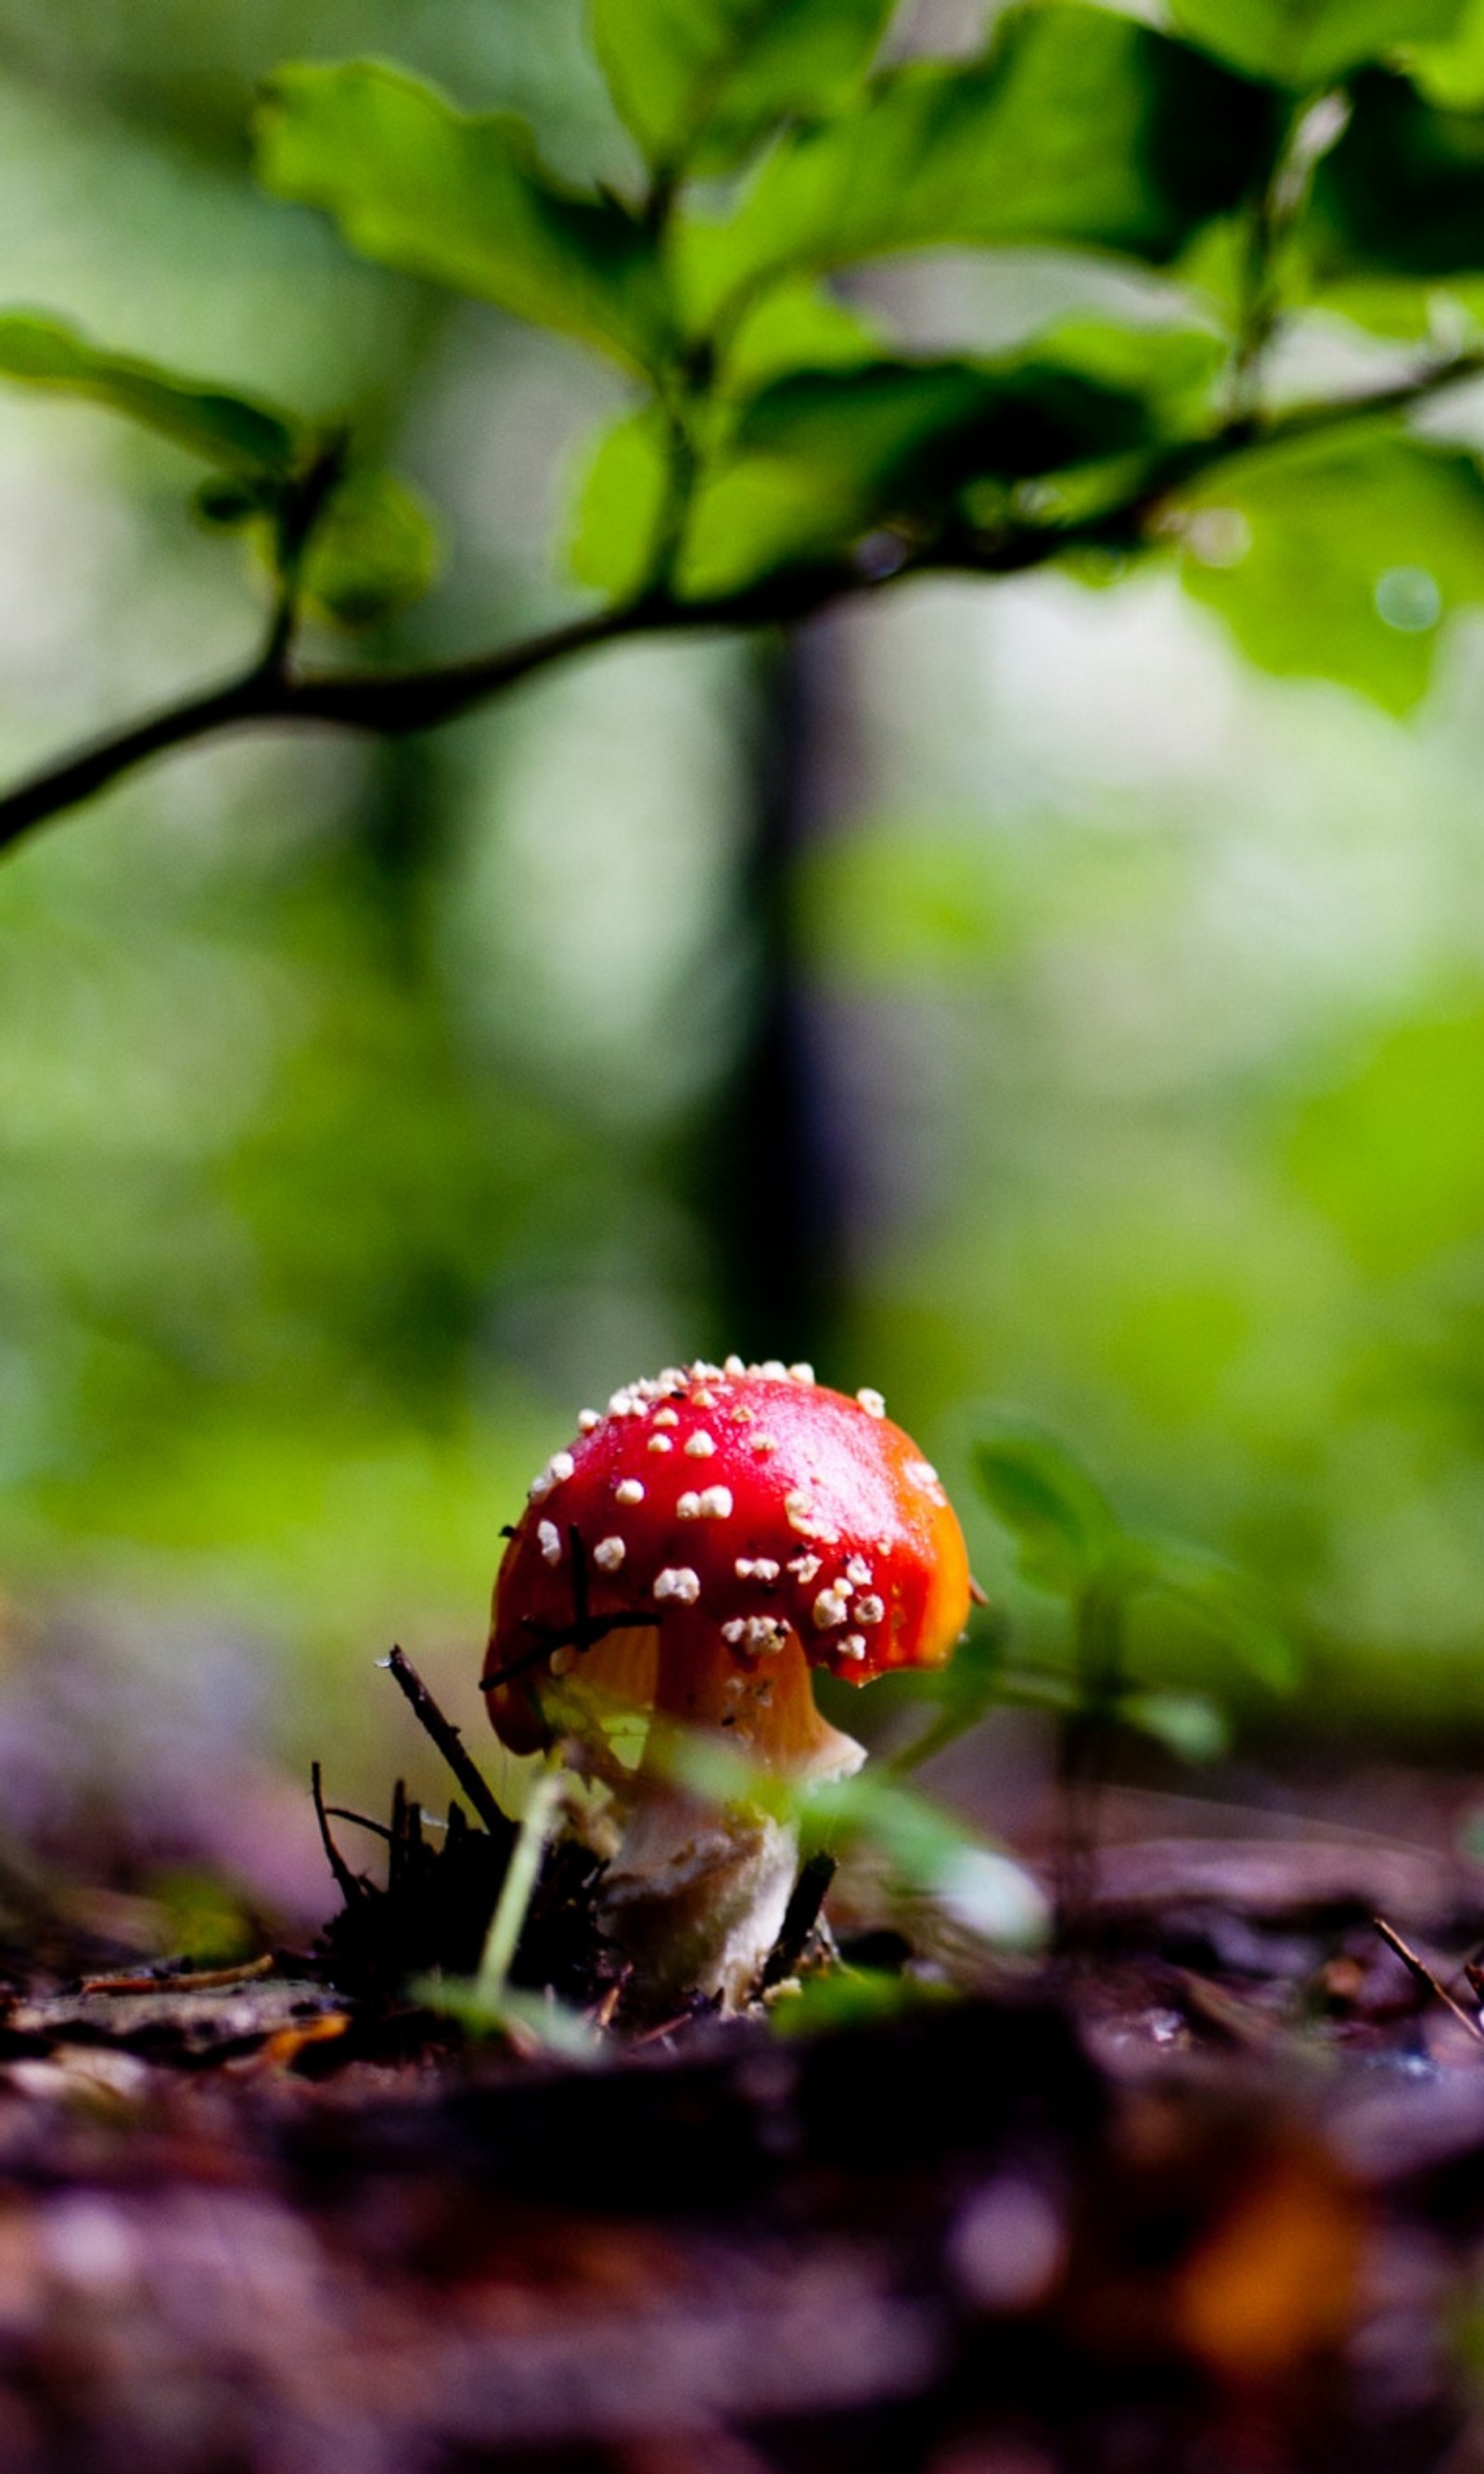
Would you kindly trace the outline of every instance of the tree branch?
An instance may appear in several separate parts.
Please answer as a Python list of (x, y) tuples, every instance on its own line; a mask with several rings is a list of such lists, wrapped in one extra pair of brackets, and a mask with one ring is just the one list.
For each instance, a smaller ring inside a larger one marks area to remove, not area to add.
[(255, 663), (248, 673), (159, 712), (112, 736), (101, 738), (55, 764), (27, 778), (0, 799), (0, 849), (10, 846), (36, 825), (81, 804), (157, 755), (240, 725), (271, 718), (282, 686)]
[(1155, 456), (1132, 489), (1115, 504), (1073, 524), (1010, 524), (992, 534), (954, 531), (914, 547), (904, 540), (902, 559), (888, 570), (842, 559), (802, 568), (733, 594), (683, 601), (661, 590), (468, 660), (398, 671), (297, 672), (278, 658), (257, 658), (243, 673), (85, 746), (0, 795), (0, 852), (38, 824), (80, 805), (161, 753), (245, 727), (317, 724), (392, 737), (442, 725), (569, 658), (612, 643), (654, 633), (674, 635), (798, 623), (830, 604), (933, 572), (1007, 576), (1051, 562), (1075, 547), (1128, 546), (1181, 489), (1250, 453), (1411, 410), (1448, 387), (1484, 375), (1483, 351), (1458, 356), (1386, 388), (1292, 410), (1264, 424), (1237, 420), (1206, 438), (1176, 445)]
[(650, 624), (638, 607), (602, 612), (474, 661), (400, 673), (295, 674), (278, 659), (255, 661), (247, 671), (85, 747), (33, 775), (0, 797), (0, 851), (20, 839), (31, 828), (85, 801), (158, 754), (245, 726), (316, 721), (388, 735), (437, 725), (562, 659)]
[(681, 633), (794, 621), (867, 580), (834, 566), (714, 599), (682, 602), (658, 594), (590, 615), (507, 647), (468, 660), (401, 671), (301, 672), (259, 658), (242, 674), (89, 744), (0, 795), (0, 852), (37, 825), (86, 801), (159, 753), (246, 726), (322, 724), (390, 737), (436, 727), (490, 700), (510, 687), (583, 651), (649, 632)]

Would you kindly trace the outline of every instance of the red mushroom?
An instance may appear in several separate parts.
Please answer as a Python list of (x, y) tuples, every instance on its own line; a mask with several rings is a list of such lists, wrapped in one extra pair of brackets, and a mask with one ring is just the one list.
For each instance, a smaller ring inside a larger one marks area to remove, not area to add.
[(499, 1568), (483, 1685), (501, 1741), (523, 1753), (566, 1737), (576, 1764), (613, 1789), (622, 1835), (604, 1878), (604, 1924), (634, 1963), (638, 1998), (659, 2002), (696, 1988), (733, 2006), (747, 1999), (778, 1930), (797, 1866), (796, 1831), (755, 1810), (716, 1812), (672, 1784), (653, 1740), (628, 1769), (603, 1740), (615, 1718), (713, 1732), (772, 1772), (806, 1781), (849, 1775), (865, 1754), (815, 1710), (810, 1670), (818, 1665), (858, 1686), (894, 1669), (940, 1665), (949, 1656), (968, 1613), (969, 1577), (962, 1533), (936, 1472), (869, 1390), (851, 1399), (816, 1384), (809, 1368), (698, 1364), (634, 1383), (579, 1419), (579, 1435), (540, 1472)]

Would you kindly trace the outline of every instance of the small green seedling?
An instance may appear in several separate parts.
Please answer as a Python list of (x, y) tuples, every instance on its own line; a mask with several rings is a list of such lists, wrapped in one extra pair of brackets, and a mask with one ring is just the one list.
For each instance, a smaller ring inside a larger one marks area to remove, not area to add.
[(545, 2049), (572, 2059), (592, 2059), (600, 2048), (601, 2034), (594, 2021), (550, 1998), (512, 1989), (510, 1975), (547, 1851), (566, 1810), (572, 1782), (558, 1768), (545, 1769), (528, 1799), (513, 1846), (475, 1976), (465, 1979), (440, 1977), (421, 1980), (413, 1991), (427, 2007), (454, 2019), (473, 2037), (502, 2036), (519, 2049)]
[[(1209, 1760), (1225, 1749), (1229, 1729), (1214, 1696), (1139, 1689), (1130, 1670), (1130, 1613), (1139, 1599), (1160, 1598), (1185, 1613), (1195, 1627), (1270, 1690), (1289, 1689), (1296, 1676), (1293, 1648), (1243, 1574), (1223, 1559), (1188, 1542), (1131, 1530), (1080, 1459), (1051, 1432), (1019, 1413), (998, 1409), (981, 1416), (972, 1461), (977, 1485), (991, 1510), (1015, 1540), (1018, 1573), (1032, 1586), (1065, 1601), (1070, 1618), (1073, 1655), (1071, 1678), (1022, 1676), (980, 1659), (985, 1695), (1056, 1707), (1060, 1714), (1060, 1776), (1065, 1803), (1058, 1914), (1063, 1932), (1086, 1905), (1097, 1835), (1099, 1788), (1110, 1736), (1118, 1727), (1136, 1728), (1186, 1760)], [(951, 1713), (946, 1712), (923, 1743), (936, 1750)]]

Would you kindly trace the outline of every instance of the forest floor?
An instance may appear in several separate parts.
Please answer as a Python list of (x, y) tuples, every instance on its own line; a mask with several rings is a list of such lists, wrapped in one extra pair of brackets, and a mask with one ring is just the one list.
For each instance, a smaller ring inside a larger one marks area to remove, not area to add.
[(578, 2063), (460, 2037), (368, 1969), (366, 1918), (309, 1946), (211, 1972), (133, 1959), (99, 1903), (0, 1890), (0, 2466), (26, 2474), (456, 2474), (483, 2463), (626, 2474), (1139, 2474), (1484, 2473), (1484, 2046), (1468, 1962), (1484, 1930), (1484, 1867), (1460, 1853), (1475, 1782), (1397, 1769), (1269, 1792), (1259, 1807), (1116, 1789), (1076, 1953), (1035, 1963), (991, 1961), (923, 1914), (879, 1919), (869, 1880), (842, 1880), (831, 1907), (849, 1971), (813, 1979), (837, 1990), (730, 2023), (697, 2015)]

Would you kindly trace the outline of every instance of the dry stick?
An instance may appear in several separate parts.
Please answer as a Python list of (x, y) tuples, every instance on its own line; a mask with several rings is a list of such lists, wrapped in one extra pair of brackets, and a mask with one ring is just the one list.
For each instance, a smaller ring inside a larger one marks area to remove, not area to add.
[[(572, 1575), (572, 1617), (571, 1630), (547, 1627), (528, 1615), (523, 1619), (523, 1628), (538, 1636), (534, 1646), (484, 1676), (479, 1688), (491, 1694), (511, 1680), (544, 1665), (557, 1648), (572, 1646), (580, 1656), (614, 1631), (628, 1628), (652, 1629), (654, 1614), (634, 1611), (595, 1618), (590, 1612), (589, 1579), (585, 1545), (577, 1524), (570, 1524), (567, 1532)], [(517, 1533), (508, 1527), (503, 1534), (513, 1538)]]
[(316, 1760), (311, 1765), (311, 1783), (314, 1806), (324, 1851), (347, 1907), (352, 1907), (363, 1894), (364, 1885), (352, 1871), (334, 1842), (324, 1799), (321, 1764)]
[(679, 2030), (693, 2024), (697, 2017), (706, 2015), (707, 2010), (714, 2011), (718, 1996), (714, 1998), (700, 2009), (689, 2008), (678, 2013), (657, 2025), (633, 2038), (632, 2043), (636, 2050), (651, 2046), (670, 2037)]
[(1415, 1978), (1426, 1988), (1457, 2020), (1475, 2042), (1484, 2045), (1484, 2027), (1465, 2010), (1427, 1965), (1381, 1917), (1373, 1915), (1372, 1921), (1375, 1929)]
[(270, 1951), (248, 1962), (211, 1970), (172, 1969), (159, 1973), (140, 1972), (85, 1977), (81, 1979), (81, 1991), (90, 1995), (126, 1996), (162, 1992), (204, 1992), (258, 1980), (274, 1974), (279, 1964), (275, 1954)]
[(805, 1861), (790, 1897), (778, 1935), (763, 1966), (761, 1989), (768, 1990), (791, 1977), (820, 1919), (823, 1903), (838, 1869), (838, 1859), (826, 1850), (818, 1850)]
[(462, 1741), (459, 1729), (448, 1720), (399, 1645), (393, 1647), (383, 1665), (391, 1673), (424, 1729), (441, 1754), (490, 1835), (499, 1841), (507, 1838), (511, 1826)]
[(404, 1781), (399, 1777), (395, 1782), (391, 1815), (389, 1852), (386, 1886), (389, 1894), (395, 1895), (399, 1889), (405, 1865), (406, 1789)]
[(341, 1818), (389, 1842), (394, 1834), (386, 1825), (352, 1808), (330, 1806), (325, 1807), (328, 1817)]
[(656, 1620), (653, 1613), (621, 1613), (606, 1617), (586, 1619), (582, 1629), (562, 1630), (546, 1627), (530, 1616), (523, 1619), (523, 1628), (540, 1635), (534, 1646), (483, 1677), (479, 1690), (491, 1694), (515, 1678), (543, 1666), (557, 1648), (572, 1646), (580, 1654), (595, 1646), (611, 1632), (625, 1629), (652, 1629)]

